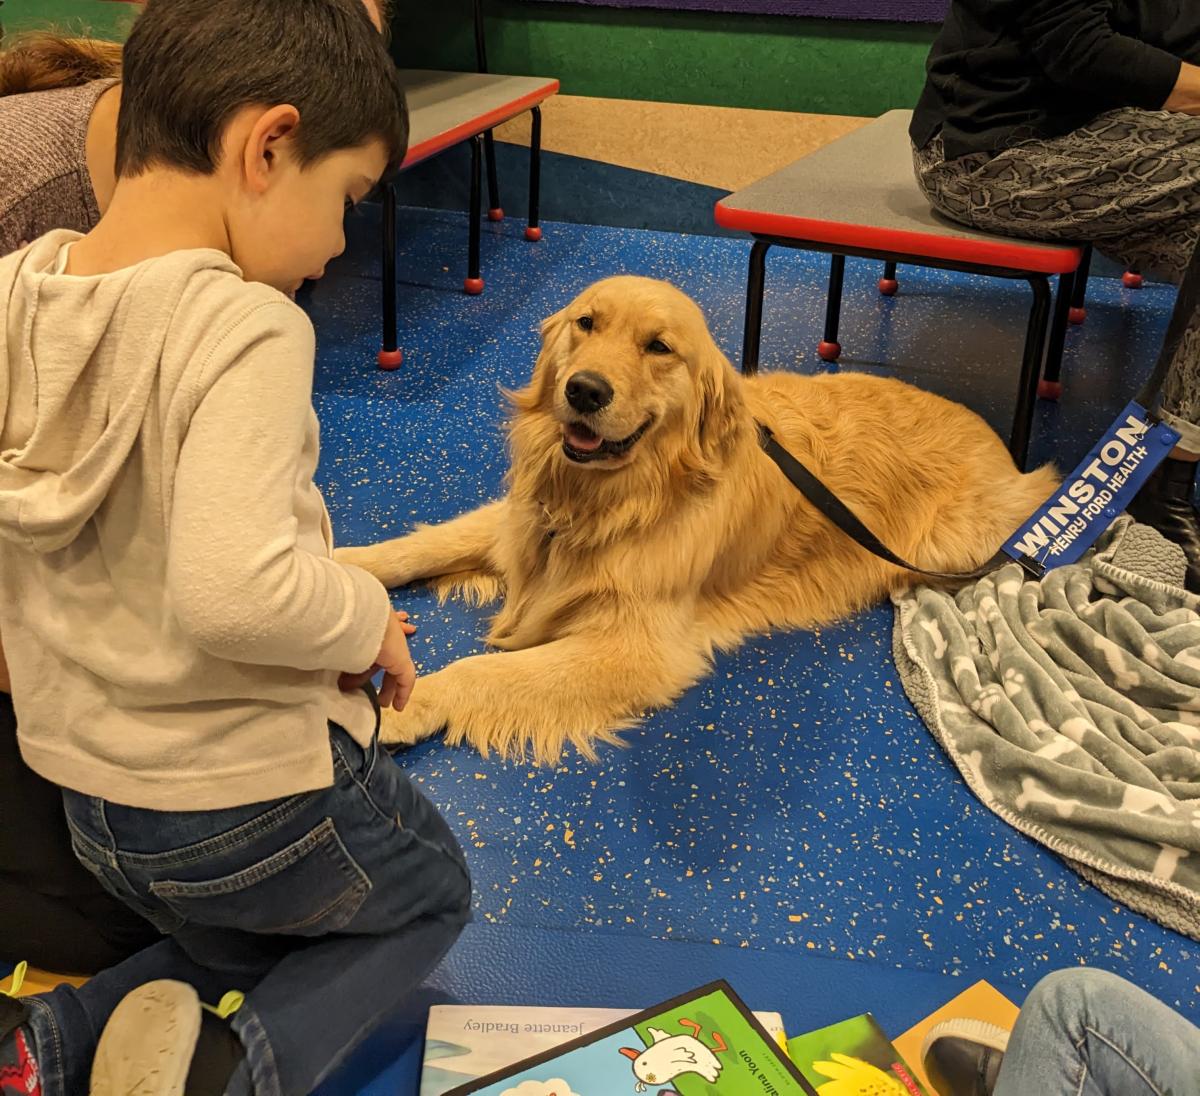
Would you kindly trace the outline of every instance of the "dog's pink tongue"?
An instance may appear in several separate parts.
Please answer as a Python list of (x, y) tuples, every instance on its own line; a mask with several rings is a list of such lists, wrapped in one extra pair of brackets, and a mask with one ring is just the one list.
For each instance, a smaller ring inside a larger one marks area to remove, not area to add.
[(575, 449), (584, 452), (592, 452), (600, 448), (603, 443), (603, 439), (585, 426), (577, 424), (567, 428), (566, 433), (567, 442)]

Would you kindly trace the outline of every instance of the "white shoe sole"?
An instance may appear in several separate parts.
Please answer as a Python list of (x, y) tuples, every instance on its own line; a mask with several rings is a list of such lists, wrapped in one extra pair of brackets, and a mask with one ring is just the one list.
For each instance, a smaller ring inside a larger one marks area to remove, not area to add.
[(1011, 1032), (1001, 1027), (984, 1021), (973, 1019), (949, 1019), (934, 1026), (926, 1035), (921, 1048), (921, 1060), (925, 1059), (934, 1042), (944, 1038), (954, 1038), (963, 1039), (1001, 1053), (1006, 1051)]
[(197, 994), (191, 986), (175, 981), (162, 980), (145, 984), (128, 994), (113, 1012), (100, 1039), (92, 1070), (90, 1096), (182, 1096), (201, 1025), (201, 1008)]

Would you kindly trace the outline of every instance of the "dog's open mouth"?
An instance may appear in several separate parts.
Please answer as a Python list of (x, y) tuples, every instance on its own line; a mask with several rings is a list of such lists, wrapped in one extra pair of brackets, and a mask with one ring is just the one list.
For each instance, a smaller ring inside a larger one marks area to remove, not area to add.
[(652, 417), (647, 419), (637, 431), (622, 440), (612, 440), (604, 438), (583, 423), (577, 422), (566, 425), (563, 429), (563, 451), (570, 460), (580, 463), (617, 457), (625, 454), (638, 442), (648, 429), (652, 421)]

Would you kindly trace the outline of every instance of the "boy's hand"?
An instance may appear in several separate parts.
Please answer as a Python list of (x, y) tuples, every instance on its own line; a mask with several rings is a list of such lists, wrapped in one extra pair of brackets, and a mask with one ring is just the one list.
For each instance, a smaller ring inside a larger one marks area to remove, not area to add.
[(407, 613), (392, 613), (379, 654), (376, 659), (376, 665), (384, 670), (385, 674), (379, 696), (381, 707), (393, 707), (399, 712), (406, 706), (415, 685), (416, 671), (407, 643), (407, 636), (416, 632), (415, 626), (408, 623)]
[(407, 637), (415, 633), (417, 629), (409, 620), (407, 612), (400, 611), (391, 613), (380, 651), (373, 666), (360, 674), (343, 673), (339, 679), (339, 685), (345, 692), (360, 688), (381, 668), (385, 674), (379, 693), (380, 707), (393, 707), (399, 711), (405, 707), (415, 685), (416, 672), (407, 643)]

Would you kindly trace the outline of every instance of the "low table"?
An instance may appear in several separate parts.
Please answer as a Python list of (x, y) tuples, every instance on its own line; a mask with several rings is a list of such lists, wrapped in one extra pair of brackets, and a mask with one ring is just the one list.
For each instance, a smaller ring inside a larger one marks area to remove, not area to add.
[[(409, 148), (401, 170), (405, 170), (465, 141), (470, 142), (471, 156), (468, 262), (464, 291), (475, 296), (485, 288), (480, 269), (480, 226), (482, 215), (482, 168), (484, 135), (500, 124), (529, 110), (532, 114), (528, 219), (524, 237), (532, 242), (541, 238), (538, 214), (540, 176), (541, 103), (559, 90), (559, 80), (549, 78), (508, 76), (496, 74), (409, 69), (401, 71), (408, 102), (410, 126)], [(402, 362), (402, 353), (397, 344), (396, 205), (394, 186), (388, 184), (383, 187), (383, 345), (377, 358), (381, 368), (396, 369)], [(490, 219), (499, 220), (503, 212), (498, 208), (489, 210)]]
[[(937, 214), (915, 182), (908, 128), (912, 112), (895, 110), (716, 203), (714, 220), (723, 227), (747, 232), (756, 237), (750, 255), (742, 362), (743, 373), (754, 373), (758, 366), (766, 255), (772, 245), (831, 253), (831, 262), (824, 337), (817, 351), (824, 360), (835, 361), (842, 350), (837, 338), (846, 255), (882, 259), (886, 264), (880, 291), (894, 294), (896, 264), (935, 267), (1029, 282), (1032, 292), (1009, 448), (1019, 467), (1025, 464), (1044, 353), (1047, 360), (1047, 396), (1055, 394), (1066, 328), (1085, 248), (1076, 245), (1001, 237), (968, 229)], [(1052, 330), (1050, 276), (1060, 278)]]

